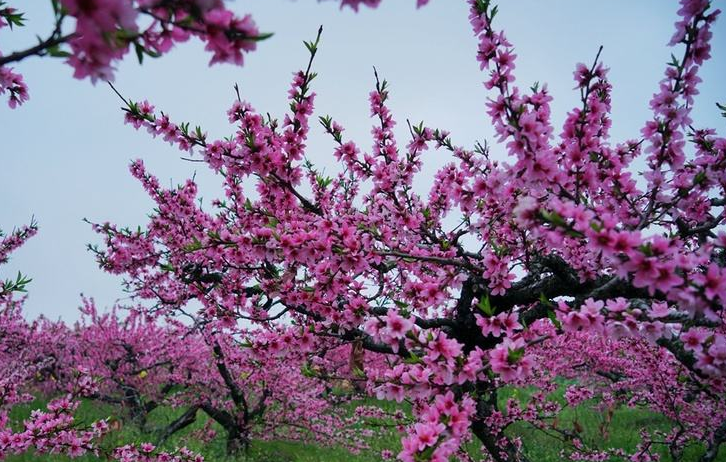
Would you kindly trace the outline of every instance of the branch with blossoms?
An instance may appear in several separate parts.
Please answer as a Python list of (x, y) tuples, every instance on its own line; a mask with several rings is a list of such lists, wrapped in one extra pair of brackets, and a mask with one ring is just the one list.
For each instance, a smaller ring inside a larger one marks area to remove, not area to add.
[[(578, 446), (569, 448), (577, 451), (587, 461), (585, 454), (608, 453), (608, 426), (617, 425), (618, 413), (613, 411), (621, 406), (643, 408), (667, 418), (671, 425), (668, 429), (655, 430), (642, 435), (642, 444), (638, 450), (652, 456), (666, 449), (673, 461), (684, 460), (684, 448), (705, 442), (709, 448), (720, 445), (722, 440), (712, 422), (722, 422), (726, 406), (718, 384), (706, 382), (691, 372), (666, 350), (658, 347), (653, 338), (632, 338), (611, 339), (593, 336), (584, 331), (570, 331), (561, 336), (552, 336), (552, 341), (537, 345), (531, 351), (535, 358), (535, 370), (525, 383), (547, 393), (537, 393), (525, 404), (507, 412), (507, 416), (531, 416), (521, 419), (549, 435), (559, 434), (564, 443), (571, 445), (576, 441)], [(566, 406), (591, 408), (606, 417), (599, 429), (602, 442), (589, 441), (578, 422), (573, 420), (571, 429), (557, 415), (562, 411), (551, 409), (561, 407), (555, 396), (546, 394), (557, 390), (553, 377), (567, 378), (569, 384), (564, 393)], [(527, 411), (533, 405), (544, 410), (548, 409), (549, 419), (532, 419), (534, 413)], [(702, 448), (701, 460), (712, 460)], [(610, 457), (626, 457), (616, 451), (610, 453)]]
[[(121, 59), (133, 48), (140, 63), (145, 56), (158, 57), (166, 53), (176, 44), (195, 36), (206, 42), (206, 50), (213, 54), (210, 63), (227, 62), (242, 65), (243, 53), (255, 50), (257, 41), (268, 38), (271, 34), (260, 34), (250, 16), (239, 18), (225, 8), (221, 0), (213, 2), (151, 1), (119, 0), (95, 0), (91, 2), (78, 2), (74, 0), (51, 0), (54, 17), (54, 28), (47, 38), (40, 40), (38, 44), (0, 57), (0, 94), (9, 93), (9, 107), (14, 108), (28, 100), (28, 90), (21, 75), (14, 72), (10, 66), (32, 56), (64, 58), (74, 69), (74, 77), (81, 79), (89, 77), (94, 83), (98, 80), (113, 80), (115, 63)], [(1, 11), (11, 11), (6, 20), (0, 22), (0, 28), (6, 25), (23, 26), (22, 15), (10, 7)], [(71, 17), (74, 21), (73, 31), (69, 31), (66, 25)]]
[[(306, 44), (311, 57), (306, 70), (296, 73), (289, 92), (290, 112), (280, 121), (262, 115), (238, 98), (227, 113), (236, 133), (225, 140), (211, 141), (203, 130), (176, 123), (148, 103), (125, 100), (125, 121), (201, 158), (219, 177), (226, 194), (212, 203), (213, 213), (197, 205), (197, 185), (192, 181), (168, 190), (137, 160), (130, 170), (158, 205), (145, 230), (131, 231), (108, 224), (93, 226), (104, 237), (105, 249), (96, 252), (104, 270), (127, 276), (127, 288), (140, 298), (158, 300), (155, 313), (182, 315), (180, 307), (199, 301), (198, 324), (234, 326), (239, 320), (251, 321), (271, 330), (292, 323), (303, 328), (288, 341), (301, 342), (308, 335), (343, 345), (358, 344), (370, 353), (387, 355), (387, 366), (366, 371), (367, 391), (384, 399), (412, 402), (415, 417), (398, 458), (440, 460), (458, 453), (473, 433), (495, 462), (526, 461), (520, 442), (507, 436), (498, 397), (503, 385), (523, 385), (539, 371), (534, 351), (579, 332), (578, 341), (636, 339), (651, 346), (704, 394), (717, 389), (726, 371), (723, 303), (726, 298), (724, 215), (717, 208), (726, 186), (726, 141), (711, 130), (692, 131), (693, 154), (662, 163), (671, 169), (657, 194), (638, 190), (633, 161), (653, 138), (612, 145), (609, 138), (610, 85), (599, 51), (592, 65), (577, 65), (574, 75), (581, 101), (567, 116), (556, 142), (546, 86), (536, 85), (525, 95), (514, 84), (515, 54), (504, 33), (493, 28), (497, 9), (485, 0), (471, 0), (470, 19), (478, 45), (477, 59), (489, 72), (486, 87), (495, 92), (486, 107), (512, 164), (495, 161), (487, 143), (470, 150), (457, 146), (446, 131), (409, 123), (410, 142), (400, 147), (394, 132), (396, 122), (388, 107), (391, 87), (375, 73), (376, 87), (370, 94), (373, 143), (368, 153), (344, 138), (343, 127), (327, 115), (318, 120), (332, 138), (341, 173), (324, 178), (304, 156), (315, 94), (310, 91), (312, 59), (318, 50), (318, 39)], [(685, 45), (684, 58), (669, 66), (665, 84), (669, 96), (653, 104), (659, 124), (666, 125), (668, 153), (680, 147), (676, 133), (683, 125), (697, 81), (696, 68), (708, 55), (711, 26), (717, 15), (707, 2), (683, 0), (677, 29), (686, 33), (672, 44)], [(435, 174), (428, 198), (415, 193), (412, 186), (430, 147), (448, 152), (452, 160)], [(533, 416), (511, 409), (514, 417), (534, 421), (552, 417), (546, 412)], [(638, 450), (643, 458), (655, 446), (648, 436)], [(614, 348), (629, 352), (632, 346), (625, 340)], [(694, 422), (692, 436), (703, 429), (703, 422)], [(571, 455), (585, 454), (584, 448), (574, 446)], [(676, 435), (667, 440), (675, 444), (687, 437)], [(540, 390), (552, 386), (544, 381), (537, 382)], [(641, 374), (645, 365), (631, 367)]]
[[(7, 263), (9, 259), (9, 255), (37, 233), (37, 225), (33, 220), (30, 225), (24, 226), (14, 230), (8, 235), (4, 235), (0, 229), (0, 265)], [(18, 272), (18, 275), (13, 279), (0, 280), (0, 303), (4, 303), (7, 298), (14, 292), (24, 292), (26, 287), (32, 280)]]
[[(92, 378), (82, 370), (76, 369), (65, 393), (61, 397), (51, 400), (47, 405), (45, 410), (35, 409), (17, 430), (10, 427), (7, 415), (14, 405), (21, 402), (32, 401), (33, 397), (20, 391), (27, 391), (31, 381), (43, 365), (33, 363), (33, 354), (41, 335), (26, 324), (13, 304), (9, 304), (0, 310), (0, 345), (3, 356), (2, 366), (3, 378), (0, 388), (0, 458), (12, 454), (23, 454), (31, 449), (38, 453), (58, 453), (76, 457), (85, 453), (100, 454), (96, 443), (108, 432), (108, 425), (104, 419), (87, 426), (77, 423), (74, 415), (81, 398), (93, 392), (95, 385)], [(25, 334), (22, 338), (14, 340), (13, 332), (20, 330)]]
[[(116, 307), (105, 313), (99, 313), (93, 300), (84, 299), (81, 309), (81, 320), (71, 329), (67, 329), (62, 335), (63, 340), (55, 350), (61, 368), (79, 365), (93, 372), (99, 384), (97, 390), (88, 398), (120, 406), (123, 411), (122, 417), (137, 426), (143, 433), (150, 433), (147, 416), (161, 405), (179, 405), (185, 393), (196, 393), (187, 389), (195, 383), (196, 378), (206, 374), (205, 361), (207, 351), (197, 337), (186, 336), (187, 329), (178, 323), (170, 322), (162, 326), (157, 319), (140, 315), (136, 310)], [(182, 339), (185, 344), (185, 352), (179, 352), (178, 343)]]
[[(270, 38), (272, 33), (260, 33), (251, 15), (239, 17), (226, 6), (224, 0), (93, 0), (89, 1), (69, 0), (50, 0), (54, 21), (53, 30), (35, 45), (7, 54), (0, 53), (0, 96), (7, 93), (9, 106), (13, 109), (25, 103), (29, 98), (28, 88), (21, 74), (16, 73), (10, 65), (20, 62), (30, 57), (43, 57), (62, 58), (74, 69), (74, 77), (80, 79), (90, 78), (92, 82), (113, 80), (116, 64), (132, 49), (141, 65), (145, 57), (156, 58), (168, 53), (175, 45), (195, 37), (205, 42), (205, 50), (212, 54), (210, 65), (221, 63), (243, 64), (245, 54), (256, 50), (257, 42)], [(0, 29), (7, 27), (13, 29), (27, 26), (25, 15), (3, 1), (0, 5)], [(341, 8), (348, 6), (357, 11), (361, 3), (374, 8), (380, 1), (341, 0)], [(418, 6), (424, 6), (428, 1), (418, 0)], [(74, 23), (68, 28), (69, 20)]]

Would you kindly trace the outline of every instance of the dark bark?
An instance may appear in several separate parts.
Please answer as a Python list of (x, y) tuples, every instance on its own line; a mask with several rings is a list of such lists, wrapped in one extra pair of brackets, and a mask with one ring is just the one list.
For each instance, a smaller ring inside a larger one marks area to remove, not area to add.
[(130, 421), (144, 432), (146, 431), (147, 419), (148, 413), (140, 395), (135, 388), (127, 385), (123, 385), (124, 392), (123, 403), (128, 409)]
[(699, 462), (715, 462), (718, 455), (720, 446), (726, 439), (726, 419), (716, 428), (712, 437), (707, 443), (707, 447), (706, 451), (699, 460)]
[(239, 453), (243, 451), (249, 451), (250, 441), (248, 433), (240, 431), (239, 429), (236, 429), (232, 431), (227, 431), (226, 448), (227, 454), (231, 455)]
[(486, 424), (486, 420), (494, 412), (498, 410), (497, 405), (497, 394), (496, 390), (487, 390), (484, 384), (479, 383), (477, 387), (477, 393), (478, 397), (477, 406), (477, 413), (475, 418), (472, 423), (472, 431), (482, 444), (495, 462), (529, 462), (529, 460), (521, 453), (513, 442), (500, 430), (496, 430)]
[(248, 450), (250, 445), (249, 431), (247, 422), (239, 422), (227, 411), (214, 408), (211, 404), (205, 403), (200, 406), (202, 410), (224, 428), (227, 434), (226, 443), (227, 453), (230, 455), (238, 453), (242, 450)]
[(215, 341), (213, 349), (216, 359), (216, 363), (218, 371), (228, 389), (233, 402), (237, 408), (241, 409), (244, 415), (243, 418), (246, 423), (249, 419), (249, 411), (247, 402), (244, 394), (240, 389), (226, 365), (224, 356), (220, 345)]
[(217, 370), (226, 386), (234, 407), (233, 412), (213, 407), (210, 403), (201, 404), (200, 408), (219, 424), (223, 427), (227, 435), (227, 453), (231, 455), (237, 453), (242, 450), (247, 451), (250, 445), (250, 424), (256, 418), (264, 414), (267, 405), (266, 401), (269, 396), (269, 390), (265, 389), (254, 406), (250, 407), (244, 392), (239, 386), (235, 380), (225, 361), (224, 353), (219, 343), (215, 341), (213, 345), (213, 350), (215, 357)]
[(76, 35), (74, 34), (70, 34), (62, 36), (58, 34), (59, 30), (57, 29), (52, 35), (38, 44), (25, 50), (12, 53), (6, 56), (0, 57), (0, 67), (16, 62), (22, 61), (22, 60), (32, 56), (43, 56), (52, 48), (67, 42)]
[(197, 412), (200, 406), (196, 405), (191, 407), (175, 420), (161, 430), (157, 445), (161, 445), (176, 432), (180, 431), (195, 422)]

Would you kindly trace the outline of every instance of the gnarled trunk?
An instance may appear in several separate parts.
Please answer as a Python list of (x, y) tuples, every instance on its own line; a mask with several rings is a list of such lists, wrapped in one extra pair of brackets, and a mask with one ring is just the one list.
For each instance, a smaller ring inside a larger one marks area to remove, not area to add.
[(171, 423), (161, 430), (157, 445), (162, 445), (165, 441), (175, 433), (187, 427), (196, 421), (196, 413), (200, 406), (195, 405), (191, 407), (179, 417), (173, 421)]
[(249, 435), (247, 433), (243, 433), (239, 428), (235, 428), (231, 429), (226, 429), (227, 433), (226, 446), (226, 450), (228, 455), (232, 455), (237, 454), (244, 450), (246, 453), (249, 449), (250, 443)]
[(488, 417), (497, 410), (497, 394), (496, 390), (480, 390), (479, 397), (477, 404), (477, 414), (475, 419), (472, 424), (472, 431), (487, 450), (495, 462), (530, 462), (514, 443), (504, 434), (502, 430), (490, 427), (485, 422)]
[(716, 428), (712, 437), (707, 443), (707, 447), (706, 451), (699, 460), (699, 462), (715, 462), (718, 455), (720, 446), (726, 439), (726, 419)]
[(248, 422), (240, 422), (231, 414), (227, 411), (215, 408), (211, 404), (207, 403), (200, 406), (203, 411), (224, 428), (227, 435), (226, 439), (227, 443), (226, 447), (228, 455), (236, 454), (243, 450), (248, 451), (250, 444), (250, 439)]

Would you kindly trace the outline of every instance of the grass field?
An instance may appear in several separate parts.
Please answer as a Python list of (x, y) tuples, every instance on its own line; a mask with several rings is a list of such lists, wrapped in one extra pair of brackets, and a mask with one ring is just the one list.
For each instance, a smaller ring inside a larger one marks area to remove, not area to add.
[[(319, 447), (292, 442), (276, 441), (271, 442), (254, 441), (249, 452), (232, 458), (225, 454), (224, 433), (220, 430), (211, 442), (205, 443), (195, 438), (192, 433), (204, 426), (206, 416), (200, 413), (196, 422), (190, 427), (172, 437), (164, 446), (169, 449), (184, 446), (204, 455), (207, 461), (271, 462), (369, 462), (381, 460), (379, 452), (383, 449), (390, 449), (397, 453), (400, 447), (400, 435), (393, 431), (370, 441), (371, 450), (365, 453), (353, 455), (340, 448)], [(560, 428), (572, 428), (576, 425), (580, 428), (583, 439), (604, 448), (611, 447), (634, 448), (639, 440), (639, 433), (642, 428), (666, 430), (671, 426), (665, 418), (642, 409), (623, 408), (615, 411), (606, 436), (601, 431), (604, 415), (592, 410), (586, 403), (577, 408), (564, 410), (560, 419)], [(560, 441), (535, 429), (528, 424), (520, 423), (509, 429), (510, 434), (521, 436), (525, 452), (532, 462), (550, 462), (561, 461), (560, 452), (562, 445)], [(107, 436), (103, 444), (111, 446), (144, 441), (155, 441), (153, 433), (142, 433), (130, 424)], [(85, 422), (115, 416), (115, 408), (94, 402), (87, 401), (82, 403), (77, 414)], [(53, 455), (36, 455), (31, 453), (20, 456), (11, 456), (7, 460), (11, 462), (25, 462), (38, 461), (57, 462), (71, 460), (65, 457)], [(160, 426), (174, 419), (180, 413), (170, 408), (159, 408), (150, 415), (150, 424)], [(37, 402), (14, 408), (11, 414), (11, 421), (20, 422), (39, 406)], [(685, 449), (684, 462), (696, 462), (703, 449), (699, 445)], [(509, 395), (524, 399), (528, 393), (524, 390), (512, 390)], [(469, 447), (469, 453), (473, 455), (479, 453), (478, 445), (472, 442)], [(722, 448), (719, 454), (718, 462), (726, 462), (726, 449)], [(72, 460), (82, 462), (97, 460), (92, 455)], [(662, 461), (667, 462), (671, 460), (666, 450), (662, 450)], [(350, 404), (351, 409), (357, 404), (373, 404), (370, 400)], [(391, 404), (375, 402), (391, 409)]]

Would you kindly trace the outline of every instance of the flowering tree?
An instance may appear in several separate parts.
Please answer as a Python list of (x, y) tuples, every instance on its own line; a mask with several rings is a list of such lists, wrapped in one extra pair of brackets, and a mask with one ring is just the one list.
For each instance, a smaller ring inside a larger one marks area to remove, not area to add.
[[(35, 45), (4, 55), (0, 50), (0, 95), (7, 93), (9, 108), (15, 108), (29, 99), (28, 88), (21, 74), (14, 72), (10, 65), (32, 56), (63, 58), (74, 68), (74, 77), (79, 79), (90, 78), (94, 83), (98, 80), (113, 80), (115, 64), (133, 49), (140, 64), (146, 56), (156, 58), (168, 52), (177, 44), (195, 37), (205, 42), (205, 49), (212, 54), (210, 64), (223, 63), (243, 64), (244, 54), (256, 50), (256, 42), (271, 37), (271, 33), (260, 33), (251, 15), (239, 17), (226, 7), (224, 0), (50, 0), (54, 21), (53, 30)], [(25, 26), (25, 14), (2, 0), (0, 4), (0, 29)], [(381, 0), (341, 0), (341, 8), (348, 6), (357, 11), (361, 3), (375, 8)], [(418, 0), (419, 7), (428, 2)], [(67, 26), (70, 19), (72, 26)]]
[[(506, 412), (492, 416), (487, 424), (505, 428), (515, 422), (524, 422), (552, 437), (561, 441), (570, 460), (603, 460), (625, 458), (629, 460), (649, 460), (665, 450), (673, 461), (689, 460), (689, 446), (705, 445), (705, 449), (691, 449), (691, 457), (701, 451), (700, 461), (714, 461), (724, 437), (722, 428), (726, 411), (726, 405), (720, 383), (716, 382), (717, 387), (707, 387), (670, 353), (645, 337), (632, 336), (614, 339), (584, 331), (571, 332), (555, 335), (554, 326), (543, 324), (536, 327), (540, 333), (552, 339), (539, 343), (530, 349), (534, 366), (531, 375), (519, 383), (538, 390), (525, 400), (509, 399), (506, 405)], [(670, 423), (670, 430), (644, 427), (641, 431), (641, 441), (637, 447), (629, 452), (622, 449), (609, 447), (608, 435), (620, 425), (618, 410), (623, 407), (639, 407), (661, 415)], [(568, 407), (591, 407), (603, 417), (597, 430), (598, 441), (588, 434), (577, 419), (568, 422), (561, 418), (563, 410)], [(563, 396), (555, 392), (561, 385), (563, 378), (568, 380)]]
[[(101, 315), (90, 298), (83, 301), (81, 320), (71, 327), (41, 318), (29, 325), (21, 314), (21, 301), (13, 300), (12, 292), (22, 290), (29, 279), (19, 276), (18, 281), (4, 282), (0, 321), (0, 455), (25, 452), (31, 448), (41, 452), (62, 453), (75, 457), (89, 452), (117, 460), (197, 460), (197, 456), (182, 449), (172, 454), (160, 451), (151, 444), (110, 448), (101, 447), (98, 440), (110, 430), (107, 421), (100, 421), (87, 428), (80, 426), (73, 416), (81, 397), (119, 406), (144, 431), (156, 430), (159, 443), (193, 423), (201, 410), (226, 431), (228, 452), (249, 448), (252, 438), (293, 440), (346, 447), (355, 452), (368, 448), (362, 436), (372, 436), (374, 432), (360, 427), (358, 418), (339, 406), (341, 399), (330, 393), (326, 380), (332, 376), (346, 377), (348, 351), (328, 342), (315, 341), (311, 335), (300, 349), (292, 332), (270, 332), (263, 330), (240, 330), (231, 335), (225, 323), (196, 322), (189, 325), (168, 318), (164, 322), (137, 309), (127, 311), (127, 316), (119, 316), (119, 307)], [(62, 395), (48, 404), (48, 412), (35, 411), (21, 433), (9, 429), (6, 411), (17, 403), (34, 401), (32, 392), (49, 396)], [(179, 417), (164, 427), (153, 429), (148, 426), (148, 414), (161, 405), (184, 409)], [(34, 225), (15, 231), (2, 242), (3, 260), (37, 230)]]
[[(195, 322), (189, 325), (168, 318), (164, 320), (146, 314), (139, 308), (125, 310), (126, 316), (120, 316), (119, 307), (101, 315), (92, 300), (85, 299), (81, 319), (72, 329), (43, 322), (46, 331), (53, 331), (54, 344), (47, 347), (45, 357), (54, 357), (53, 383), (58, 387), (66, 387), (64, 371), (79, 369), (87, 371), (98, 385), (89, 398), (121, 407), (132, 423), (148, 434), (154, 432), (159, 444), (195, 422), (200, 411), (219, 424), (226, 433), (227, 448), (230, 453), (249, 448), (252, 439), (272, 439), (297, 440), (326, 445), (336, 444), (358, 451), (367, 447), (360, 436), (371, 432), (357, 430), (358, 419), (348, 418), (335, 396), (325, 392), (327, 383), (319, 377), (324, 369), (326, 378), (342, 369), (340, 365), (313, 344), (301, 350), (291, 349), (293, 336), (246, 330), (224, 335), (217, 332), (223, 326)], [(180, 415), (166, 425), (155, 428), (148, 421), (149, 414), (161, 405), (180, 409)]]
[[(15, 280), (0, 281), (0, 377), (0, 459), (4, 459), (6, 455), (23, 453), (31, 448), (40, 453), (63, 453), (73, 456), (96, 451), (93, 442), (106, 431), (105, 421), (96, 422), (90, 427), (80, 427), (74, 420), (73, 414), (78, 404), (76, 398), (88, 393), (94, 384), (87, 377), (77, 374), (63, 396), (50, 402), (45, 410), (37, 410), (23, 423), (20, 429), (10, 427), (8, 416), (9, 410), (19, 403), (34, 401), (28, 386), (36, 376), (52, 359), (37, 355), (35, 341), (38, 337), (35, 326), (28, 324), (22, 316), (22, 299), (15, 299), (14, 292), (24, 291), (29, 279), (19, 275)], [(0, 240), (0, 264), (7, 263), (10, 254), (36, 233), (37, 227), (32, 224), (14, 231)]]
[[(109, 430), (108, 421), (101, 420), (88, 424), (78, 421), (74, 415), (81, 398), (93, 396), (98, 393), (97, 383), (85, 368), (62, 363), (65, 356), (57, 352), (69, 350), (67, 327), (61, 323), (52, 323), (42, 319), (31, 324), (27, 323), (22, 315), (22, 299), (13, 298), (15, 292), (24, 291), (29, 279), (19, 275), (16, 280), (0, 281), (0, 387), (0, 461), (9, 455), (26, 453), (32, 451), (36, 454), (63, 454), (73, 457), (89, 454), (122, 462), (204, 462), (202, 457), (183, 448), (170, 452), (162, 451), (147, 443), (138, 446), (129, 445), (119, 448), (103, 448), (100, 443)], [(34, 409), (29, 418), (12, 426), (8, 414), (14, 405), (33, 401), (35, 397), (30, 393), (38, 391), (38, 385), (47, 392), (49, 388), (61, 393), (47, 404), (45, 409)], [(0, 240), (0, 264), (6, 263), (11, 252), (19, 247), (37, 232), (37, 226), (32, 224), (13, 231), (10, 235)], [(42, 387), (42, 382), (47, 376), (53, 380), (52, 387)], [(62, 375), (53, 376), (53, 371), (61, 371)]]
[(360, 428), (358, 418), (348, 416), (347, 411), (339, 406), (341, 400), (326, 389), (327, 383), (320, 378), (320, 370), (335, 371), (336, 367), (321, 349), (312, 342), (302, 345), (296, 343), (293, 331), (239, 331), (231, 335), (223, 335), (216, 326), (214, 331), (207, 330), (204, 336), (215, 359), (206, 377), (200, 377), (200, 384), (186, 395), (191, 409), (170, 425), (165, 432), (165, 436), (180, 425), (189, 425), (196, 418), (193, 410), (198, 409), (205, 413), (225, 430), (228, 454), (249, 448), (252, 439), (300, 441), (326, 446), (336, 445), (357, 452), (368, 447), (362, 436), (372, 436), (374, 432)]
[[(90, 398), (121, 407), (132, 422), (143, 431), (151, 430), (147, 427), (148, 414), (161, 405), (183, 403), (180, 397), (188, 386), (208, 374), (209, 355), (205, 345), (197, 337), (188, 334), (187, 327), (179, 323), (161, 323), (134, 310), (127, 310), (123, 316), (118, 306), (106, 313), (99, 313), (93, 301), (86, 298), (81, 308), (82, 318), (72, 329), (68, 329), (62, 342), (56, 343), (55, 349), (61, 357), (61, 369), (80, 368), (91, 372), (98, 385), (97, 390)], [(183, 350), (178, 347), (181, 342), (185, 345)]]
[[(494, 461), (521, 461), (525, 456), (494, 420), (501, 414), (496, 396), (503, 383), (524, 383), (536, 367), (538, 346), (581, 331), (566, 341), (583, 342), (629, 338), (616, 346), (637, 356), (641, 337), (653, 343), (647, 353), (667, 359), (664, 374), (687, 374), (690, 382), (711, 393), (722, 393), (726, 364), (726, 336), (723, 330), (723, 304), (726, 299), (726, 234), (723, 229), (726, 177), (726, 141), (710, 129), (693, 128), (689, 115), (699, 82), (698, 69), (709, 56), (710, 27), (718, 15), (706, 0), (683, 0), (671, 45), (680, 47), (651, 101), (653, 116), (636, 139), (613, 145), (608, 137), (611, 88), (604, 65), (596, 58), (592, 65), (578, 64), (574, 74), (582, 103), (568, 114), (562, 130), (555, 139), (546, 86), (523, 91), (515, 85), (513, 47), (493, 21), (498, 9), (487, 0), (470, 0), (470, 21), (478, 42), (477, 59), (488, 73), (485, 85), (492, 93), (486, 109), (511, 162), (492, 160), (487, 144), (470, 150), (456, 146), (446, 131), (421, 125), (410, 127), (411, 140), (403, 148), (394, 136), (387, 81), (378, 79), (370, 97), (374, 143), (369, 153), (343, 138), (343, 128), (327, 116), (318, 119), (335, 144), (334, 155), (345, 170), (334, 178), (325, 177), (303, 158), (314, 104), (312, 61), (319, 41), (307, 43), (312, 62), (296, 75), (289, 93), (291, 112), (280, 121), (264, 116), (239, 99), (227, 113), (237, 132), (232, 138), (213, 141), (200, 129), (193, 131), (156, 112), (150, 103), (126, 101), (126, 121), (186, 150), (198, 152), (220, 178), (226, 194), (211, 213), (196, 204), (197, 185), (190, 180), (178, 188), (166, 189), (136, 160), (130, 169), (158, 205), (145, 231), (131, 231), (108, 224), (95, 226), (105, 237), (106, 249), (98, 253), (103, 269), (127, 276), (127, 284), (139, 297), (158, 301), (156, 309), (171, 316), (194, 299), (202, 303), (198, 316), (211, 322), (252, 322), (267, 327), (292, 324), (300, 327), (292, 338), (301, 346), (312, 335), (389, 356), (389, 367), (368, 372), (368, 389), (387, 399), (412, 399), (417, 420), (403, 440), (402, 460), (447, 460), (473, 433)], [(453, 161), (436, 174), (428, 198), (412, 192), (413, 177), (420, 171), (424, 151), (432, 147), (450, 152)], [(632, 360), (627, 370), (646, 381), (650, 364)], [(723, 436), (717, 428), (703, 460), (712, 460)], [(641, 461), (651, 457), (646, 447), (636, 455)], [(643, 173), (644, 185), (636, 182), (635, 173)]]

